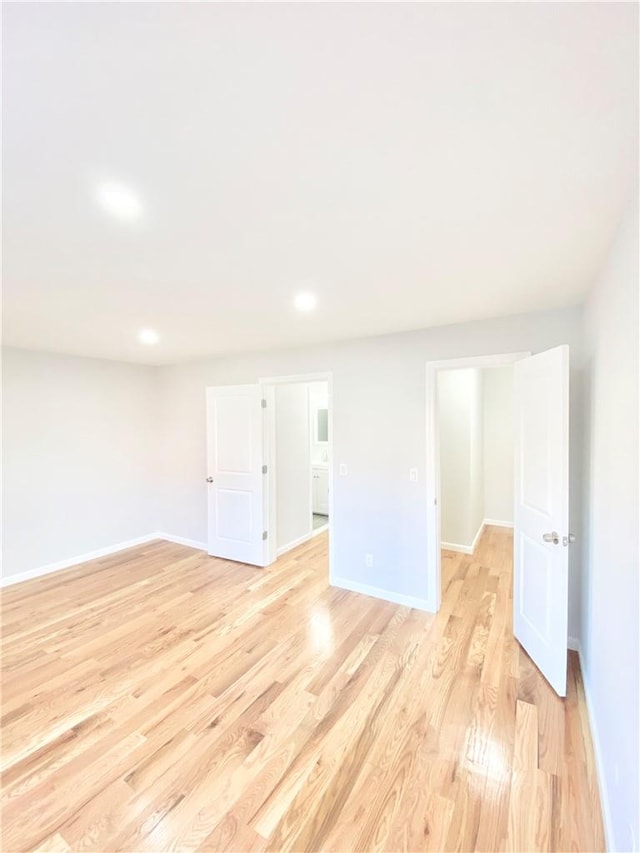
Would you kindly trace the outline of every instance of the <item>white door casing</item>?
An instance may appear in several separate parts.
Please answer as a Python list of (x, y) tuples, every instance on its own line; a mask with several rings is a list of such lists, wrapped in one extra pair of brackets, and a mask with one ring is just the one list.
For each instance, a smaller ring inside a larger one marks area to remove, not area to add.
[(266, 459), (266, 422), (262, 387), (255, 385), (209, 387), (206, 396), (207, 416), (208, 554), (215, 556), (263, 567), (269, 563), (269, 550), (265, 535), (268, 528), (267, 495), (267, 479), (263, 470)]
[(569, 459), (569, 347), (561, 346), (516, 362), (514, 370), (515, 489), (514, 526), (514, 634), (559, 696), (566, 695), (568, 597), (568, 556), (569, 534), (568, 521)]

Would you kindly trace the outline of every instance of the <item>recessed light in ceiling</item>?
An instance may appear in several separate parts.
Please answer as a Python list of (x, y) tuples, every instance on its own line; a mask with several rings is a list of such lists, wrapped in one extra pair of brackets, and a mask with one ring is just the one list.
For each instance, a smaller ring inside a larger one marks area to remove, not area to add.
[(109, 213), (118, 218), (125, 220), (133, 220), (139, 218), (142, 212), (142, 205), (138, 197), (133, 190), (124, 185), (111, 182), (106, 182), (99, 185), (97, 192), (97, 198), (102, 207)]
[(314, 310), (317, 304), (317, 299), (314, 293), (306, 292), (301, 292), (296, 295), (294, 299), (294, 305), (297, 310), (301, 312), (308, 312)]
[(146, 345), (153, 345), (158, 343), (159, 337), (156, 331), (152, 329), (147, 328), (141, 330), (138, 335), (138, 340), (142, 343)]

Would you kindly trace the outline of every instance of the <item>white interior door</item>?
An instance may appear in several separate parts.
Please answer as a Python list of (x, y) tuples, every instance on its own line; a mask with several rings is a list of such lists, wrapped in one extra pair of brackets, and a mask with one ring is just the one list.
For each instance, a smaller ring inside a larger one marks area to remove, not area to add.
[(266, 496), (267, 479), (263, 471), (265, 455), (265, 415), (261, 385), (245, 385), (207, 388), (208, 507), (208, 551), (210, 555), (264, 567), (268, 562)]
[(515, 503), (514, 536), (514, 634), (558, 694), (566, 695), (568, 594), (568, 470), (569, 448), (569, 347), (562, 346), (521, 360), (515, 364)]

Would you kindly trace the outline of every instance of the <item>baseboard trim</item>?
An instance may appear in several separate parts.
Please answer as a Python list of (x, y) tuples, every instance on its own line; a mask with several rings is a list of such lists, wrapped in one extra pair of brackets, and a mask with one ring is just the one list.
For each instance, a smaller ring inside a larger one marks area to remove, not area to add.
[(353, 581), (349, 579), (340, 577), (333, 577), (329, 579), (331, 586), (366, 595), (393, 603), (428, 612), (435, 612), (435, 610), (428, 600), (393, 592), (388, 590)]
[(471, 553), (473, 554), (475, 550), (483, 532), (486, 521), (483, 521), (480, 525), (478, 530), (473, 540), (471, 548)]
[(308, 541), (313, 538), (314, 532), (312, 531), (306, 534), (279, 548), (277, 548), (276, 552), (277, 558), (283, 555), (289, 551)]
[(312, 538), (313, 537), (317, 536), (325, 532), (329, 529), (329, 524), (328, 519), (326, 524), (313, 530), (312, 534)]
[(179, 536), (162, 532), (155, 533), (155, 538), (160, 539), (177, 544), (179, 544), (199, 550), (207, 551), (209, 545), (205, 542), (202, 542)]
[(578, 638), (569, 638), (569, 642), (575, 642), (576, 646), (574, 650), (577, 651), (584, 690), (588, 719), (595, 759), (605, 838), (605, 850), (615, 850), (615, 841), (608, 794), (606, 788), (603, 757), (590, 688), (585, 669), (581, 643)]
[(183, 545), (199, 550), (206, 550), (208, 544), (162, 532), (155, 532), (149, 534), (79, 555), (75, 557), (49, 564), (14, 575), (3, 576), (0, 580), (0, 588), (31, 580), (80, 565), (84, 563), (117, 553), (152, 541), (161, 540)]
[(441, 541), (440, 545), (441, 549), (444, 549), (458, 552), (469, 555), (473, 554), (484, 529), (484, 525), (488, 522), (483, 521), (480, 526), (470, 546)]
[(141, 545), (163, 537), (162, 534), (152, 533), (143, 536), (103, 548), (94, 550), (65, 560), (59, 561), (17, 574), (4, 576), (0, 580), (0, 587), (5, 587), (71, 568), (77, 565), (116, 553), (123, 550)]
[(485, 518), (483, 522), (484, 525), (495, 526), (507, 528), (513, 528), (515, 523), (511, 522)]
[(441, 541), (441, 549), (458, 552), (469, 555), (473, 553), (472, 547), (458, 544)]

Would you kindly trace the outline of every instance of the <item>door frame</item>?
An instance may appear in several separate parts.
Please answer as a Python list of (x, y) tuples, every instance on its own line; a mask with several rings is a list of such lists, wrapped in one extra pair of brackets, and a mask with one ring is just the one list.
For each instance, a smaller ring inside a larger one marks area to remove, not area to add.
[(473, 368), (479, 369), (506, 366), (532, 355), (531, 351), (478, 356), (471, 356), (426, 362), (426, 474), (427, 522), (426, 526), (427, 550), (428, 609), (437, 613), (441, 605), (441, 529), (440, 452), (437, 395), (437, 383), (439, 371), (443, 370)]
[[(275, 399), (275, 385), (306, 383), (321, 381), (327, 381), (329, 443), (327, 450), (329, 492), (329, 517), (328, 521), (329, 543), (329, 583), (332, 584), (332, 568), (334, 564), (334, 490), (333, 445), (334, 438), (333, 425), (333, 373), (329, 371), (290, 375), (263, 377), (257, 380), (266, 395), (270, 394), (270, 401)], [(265, 432), (265, 458), (268, 468), (265, 491), (267, 511), (265, 517), (268, 523), (268, 534), (269, 564), (277, 560), (277, 539), (276, 535), (277, 519), (276, 510), (277, 510), (275, 418), (275, 405), (271, 404), (267, 407), (267, 420)], [(313, 527), (307, 542), (314, 537)]]

